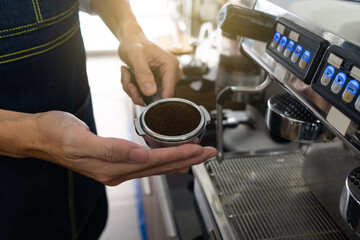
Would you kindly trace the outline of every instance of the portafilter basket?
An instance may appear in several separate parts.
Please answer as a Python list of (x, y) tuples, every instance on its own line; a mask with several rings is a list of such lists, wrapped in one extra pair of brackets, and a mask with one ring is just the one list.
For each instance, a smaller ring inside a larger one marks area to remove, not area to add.
[(293, 96), (286, 92), (279, 94), (275, 95), (269, 98), (267, 105), (266, 124), (272, 134), (274, 134), (278, 137), (288, 140), (292, 141), (305, 143), (314, 141), (318, 139), (323, 135), (325, 128), (323, 124), (316, 118), (314, 117), (312, 113)]
[[(156, 148), (174, 146), (190, 143), (199, 144), (206, 130), (207, 125), (210, 123), (210, 116), (207, 110), (203, 106), (199, 106), (191, 101), (180, 98), (169, 98), (163, 99), (158, 91), (154, 96), (147, 97), (142, 94), (142, 97), (146, 106), (141, 113), (139, 117), (134, 120), (135, 129), (138, 135), (143, 137), (147, 145), (151, 148)], [(137, 84), (132, 70), (130, 69), (132, 81), (137, 87)]]
[(357, 235), (360, 236), (360, 167), (354, 169), (348, 174), (344, 185), (339, 204), (340, 210), (342, 216), (346, 222)]
[(189, 100), (178, 98), (168, 98), (155, 101), (146, 107), (141, 113), (139, 118), (135, 119), (135, 128), (138, 135), (142, 136), (150, 148), (156, 148), (180, 145), (186, 143), (192, 143), (199, 144), (205, 132), (207, 126), (210, 122), (210, 116), (206, 109), (202, 106), (199, 106)]

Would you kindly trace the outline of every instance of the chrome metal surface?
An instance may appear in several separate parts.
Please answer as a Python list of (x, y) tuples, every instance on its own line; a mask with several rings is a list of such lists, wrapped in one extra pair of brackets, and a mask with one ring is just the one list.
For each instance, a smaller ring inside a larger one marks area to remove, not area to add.
[[(263, 91), (269, 86), (272, 81), (272, 80), (268, 75), (265, 80), (259, 85), (254, 87), (236, 86), (229, 86), (225, 88), (218, 94), (217, 98), (216, 109), (217, 113), (216, 120), (217, 118), (217, 123), (222, 123), (223, 117), (223, 100), (220, 100), (225, 98), (229, 95), (233, 93), (238, 93), (253, 94), (258, 93)], [(217, 144), (218, 155), (217, 160), (222, 162), (223, 158), (223, 128), (222, 124), (216, 124), (216, 128)]]
[[(360, 21), (360, 16), (358, 13), (360, 10), (360, 4), (347, 1), (329, 1), (319, 0), (315, 1), (301, 0), (297, 1), (293, 0), (258, 0), (254, 7), (255, 10), (262, 11), (279, 17), (283, 17), (319, 36), (328, 41), (332, 45), (338, 46), (357, 55), (360, 55), (360, 37), (358, 29)], [(354, 151), (360, 155), (360, 142), (355, 135), (358, 126), (344, 115), (338, 111), (308, 85), (304, 83), (282, 65), (274, 60), (270, 55), (265, 52), (266, 43), (244, 38), (241, 45), (242, 50), (282, 85), (308, 107), (321, 122)], [(330, 112), (336, 112), (336, 114), (348, 122), (346, 126), (339, 126), (329, 119), (328, 116)], [(346, 17), (336, 17), (346, 13)]]
[[(219, 162), (215, 159), (209, 160), (200, 172), (201, 166), (197, 166), (193, 171), (198, 182), (203, 183), (203, 178), (209, 178), (212, 184), (202, 185), (203, 191), (212, 192), (208, 188), (212, 188), (218, 202), (212, 204), (222, 210), (220, 214), (225, 214), (234, 234), (236, 234), (235, 238), (225, 238), (219, 227), (218, 229), (221, 239), (348, 239), (348, 237), (330, 217), (326, 211), (313, 195), (302, 176), (304, 157), (301, 151), (291, 152), (226, 153), (223, 162)], [(204, 173), (205, 166), (208, 175)], [(216, 215), (213, 208), (211, 213)], [(212, 199), (207, 196), (207, 200)]]
[[(149, 147), (152, 148), (171, 146), (179, 145), (186, 143), (200, 143), (201, 139), (205, 132), (207, 126), (210, 122), (210, 116), (206, 109), (202, 106), (199, 106), (191, 101), (185, 99), (179, 98), (167, 98), (158, 100), (145, 107), (145, 108), (141, 113), (139, 117), (134, 120), (134, 124), (137, 134), (143, 137)], [(193, 107), (200, 115), (200, 121), (197, 127), (192, 131), (188, 133), (182, 135), (170, 136), (163, 135), (155, 132), (146, 124), (145, 117), (148, 111), (159, 104), (165, 103), (167, 102), (177, 102), (187, 104)]]
[(158, 196), (161, 212), (164, 220), (165, 228), (167, 235), (169, 238), (173, 238), (177, 236), (176, 224), (175, 223), (174, 217), (172, 213), (172, 209), (171, 202), (169, 198), (169, 192), (165, 177), (164, 175), (160, 175), (154, 177), (158, 192)]
[(196, 200), (208, 231), (212, 230), (217, 240), (218, 239), (222, 239), (235, 240), (236, 236), (229, 222), (228, 218), (222, 205), (221, 204), (218, 194), (214, 188), (211, 180), (204, 163), (191, 167), (195, 176), (194, 187), (194, 191)]
[(360, 168), (356, 168), (351, 171), (348, 175), (345, 182), (340, 201), (340, 211), (342, 216), (346, 222), (355, 233), (360, 237)]
[(288, 93), (282, 93), (273, 96), (269, 98), (268, 103), (268, 107), (265, 119), (267, 126), (271, 131), (271, 132), (284, 139), (298, 142), (307, 143), (320, 139), (325, 130), (323, 124), (319, 120), (315, 118), (309, 110), (305, 107), (294, 97)]
[(148, 196), (150, 196), (152, 193), (151, 185), (150, 182), (149, 177), (143, 177), (141, 180), (142, 187), (145, 195)]

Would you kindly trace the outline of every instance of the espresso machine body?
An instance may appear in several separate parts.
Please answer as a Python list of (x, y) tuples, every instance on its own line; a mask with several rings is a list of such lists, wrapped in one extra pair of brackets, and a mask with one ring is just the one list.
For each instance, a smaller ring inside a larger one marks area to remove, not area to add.
[[(219, 93), (217, 100), (217, 125), (222, 122), (222, 106), (225, 96), (237, 92), (244, 92), (248, 94), (261, 92), (264, 101), (248, 102), (247, 112), (255, 118), (260, 119), (257, 132), (241, 126), (235, 130), (224, 131), (221, 126), (217, 132), (219, 156), (193, 168), (195, 179), (194, 191), (196, 199), (210, 239), (358, 239), (360, 228), (359, 220), (360, 216), (360, 172), (357, 168), (360, 164), (360, 61), (360, 5), (358, 1), (259, 0), (254, 2), (251, 8), (227, 4), (219, 11), (219, 28), (241, 36), (239, 51), (257, 63), (267, 75), (263, 83), (251, 89), (247, 87), (229, 86)], [(265, 106), (267, 110), (262, 111), (253, 110)]]

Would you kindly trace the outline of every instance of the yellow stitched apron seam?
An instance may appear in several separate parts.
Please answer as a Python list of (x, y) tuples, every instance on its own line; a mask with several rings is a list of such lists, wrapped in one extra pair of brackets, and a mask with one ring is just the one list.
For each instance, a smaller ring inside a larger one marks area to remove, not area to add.
[(3, 55), (0, 55), (0, 58), (8, 57), (14, 55), (23, 53), (29, 51), (37, 49), (42, 47), (46, 47), (48, 45), (52, 44), (52, 43), (57, 41), (65, 36), (74, 30), (79, 24), (79, 22), (78, 22), (66, 32), (55, 39), (51, 41), (41, 45), (27, 49), (26, 49), (16, 52)]
[[(68, 14), (68, 12), (74, 12), (74, 10), (77, 10), (78, 2), (75, 3), (75, 4), (65, 11), (57, 15), (50, 18), (49, 18), (42, 20), (42, 22), (46, 22), (60, 17), (63, 15)], [(15, 27), (13, 28), (0, 30), (0, 33), (5, 32), (16, 30), (18, 30), (22, 28), (30, 27), (35, 25), (39, 23), (37, 22), (35, 23), (33, 23), (21, 26)], [(35, 5), (34, 7), (34, 12), (35, 10)], [(34, 1), (33, 4), (34, 6)], [(37, 12), (36, 13), (37, 15)]]
[[(1, 58), (22, 53), (36, 49), (47, 46), (53, 43), (55, 44), (53, 45), (40, 51), (32, 53), (15, 58), (2, 61), (0, 61), (0, 64), (6, 63), (18, 60), (25, 58), (43, 53), (48, 51), (56, 47), (65, 42), (70, 38), (78, 31), (78, 30), (80, 26), (78, 21), (74, 27), (73, 27), (68, 31), (67, 32), (56, 39), (52, 41), (42, 45), (28, 49), (27, 49), (17, 52), (1, 56), (0, 57)], [(61, 41), (61, 38), (65, 38), (63, 39)]]
[(69, 13), (61, 18), (60, 18), (55, 21), (35, 27), (30, 29), (24, 30), (23, 31), (10, 34), (1, 36), (0, 34), (0, 39), (3, 38), (10, 37), (22, 34), (24, 33), (33, 31), (38, 29), (41, 28), (53, 25), (65, 19), (70, 16), (70, 15), (74, 13), (72, 12)]
[(36, 0), (36, 4), (39, 16), (40, 20), (41, 23), (43, 21), (40, 8), (38, 0)]
[(36, 17), (38, 23), (39, 21), (39, 17), (37, 11), (37, 9), (35, 5), (34, 0), (32, 0), (32, 2), (34, 10)]
[(62, 15), (68, 14), (68, 12), (72, 12), (71, 13), (75, 11), (76, 10), (78, 10), (78, 2), (75, 3), (75, 4), (65, 11), (57, 15), (50, 18), (45, 19), (44, 21), (49, 21), (56, 18), (60, 17)]

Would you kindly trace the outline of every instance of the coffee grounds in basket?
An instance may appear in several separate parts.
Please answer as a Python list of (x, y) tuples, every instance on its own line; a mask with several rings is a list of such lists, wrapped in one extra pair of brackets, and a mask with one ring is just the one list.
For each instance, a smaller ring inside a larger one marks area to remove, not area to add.
[(145, 116), (145, 122), (148, 127), (153, 131), (159, 134), (170, 136), (176, 136), (185, 134), (189, 133), (195, 129), (200, 123), (201, 116), (198, 110), (194, 107), (188, 104), (180, 102), (163, 102), (165, 103), (160, 103), (149, 109)]

